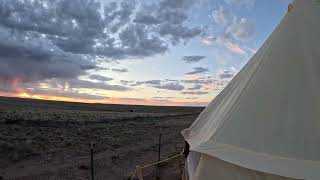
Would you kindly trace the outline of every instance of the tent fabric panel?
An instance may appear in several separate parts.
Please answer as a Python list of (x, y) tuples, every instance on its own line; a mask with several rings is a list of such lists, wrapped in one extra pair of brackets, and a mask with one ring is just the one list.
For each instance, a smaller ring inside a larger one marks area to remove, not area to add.
[(320, 161), (313, 161), (298, 159), (292, 159), (283, 157), (275, 156), (269, 154), (259, 153), (253, 151), (230, 145), (220, 143), (216, 142), (211, 145), (209, 141), (207, 144), (202, 144), (198, 149), (192, 150), (199, 153), (207, 154), (211, 156), (236, 165), (246, 168), (277, 175), (299, 179), (312, 180), (320, 180)]
[[(251, 77), (252, 79), (238, 101), (233, 104), (233, 108), (225, 119), (223, 124), (210, 139), (227, 144), (233, 145), (258, 152), (270, 154), (277, 156), (316, 161), (320, 161), (320, 145), (318, 142), (320, 138), (320, 113), (319, 109), (320, 105), (320, 98), (319, 94), (320, 86), (320, 58), (319, 43), (316, 39), (320, 39), (320, 20), (313, 17), (320, 17), (320, 6), (315, 6), (310, 0), (294, 1), (294, 10), (286, 16), (271, 37), (272, 46), (267, 55), (261, 64), (258, 72)], [(316, 8), (314, 12), (310, 9)]]
[(215, 180), (213, 179), (222, 180), (296, 180), (298, 179), (294, 179), (266, 173), (261, 172), (241, 167), (221, 160), (205, 154), (201, 154), (201, 156), (196, 172), (193, 176), (188, 179), (191, 180)]

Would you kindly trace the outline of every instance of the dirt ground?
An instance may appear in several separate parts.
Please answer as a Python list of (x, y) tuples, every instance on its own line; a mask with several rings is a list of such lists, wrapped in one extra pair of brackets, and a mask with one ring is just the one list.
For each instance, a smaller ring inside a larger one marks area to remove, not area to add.
[[(14, 180), (54, 179), (61, 180), (66, 179), (75, 180), (90, 179), (90, 143), (94, 143), (94, 173), (95, 179), (112, 180), (121, 180), (130, 179), (130, 175), (136, 166), (150, 163), (157, 160), (159, 134), (162, 133), (161, 150), (161, 159), (180, 153), (184, 147), (183, 139), (180, 134), (181, 130), (191, 125), (203, 108), (191, 107), (167, 107), (145, 106), (111, 105), (56, 102), (0, 97), (0, 178)], [(144, 179), (156, 179), (156, 174), (160, 173), (160, 179), (169, 180), (179, 180), (184, 159), (180, 158), (160, 165), (158, 171), (156, 167), (147, 168), (143, 171)]]

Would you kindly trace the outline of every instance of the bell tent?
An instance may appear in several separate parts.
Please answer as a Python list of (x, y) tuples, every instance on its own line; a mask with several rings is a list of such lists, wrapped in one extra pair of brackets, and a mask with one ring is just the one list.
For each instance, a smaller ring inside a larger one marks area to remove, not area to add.
[(213, 100), (190, 127), (182, 132), (183, 136), (190, 146), (190, 152), (187, 159), (187, 172), (189, 180), (291, 180), (295, 179), (314, 180), (320, 180), (320, 3), (313, 0), (295, 0), (289, 7), (288, 12), (280, 24), (253, 57), (218, 96)]

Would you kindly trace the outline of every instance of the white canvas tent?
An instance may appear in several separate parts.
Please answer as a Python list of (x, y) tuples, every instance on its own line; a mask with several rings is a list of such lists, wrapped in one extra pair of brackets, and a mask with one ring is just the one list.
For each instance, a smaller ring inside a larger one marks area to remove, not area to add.
[(190, 145), (190, 152), (187, 162), (189, 180), (278, 180), (293, 179), (320, 180), (320, 4), (312, 0), (295, 0), (292, 4), (290, 10), (269, 38), (253, 57), (228, 85), (207, 107), (190, 127), (182, 132), (185, 139)]

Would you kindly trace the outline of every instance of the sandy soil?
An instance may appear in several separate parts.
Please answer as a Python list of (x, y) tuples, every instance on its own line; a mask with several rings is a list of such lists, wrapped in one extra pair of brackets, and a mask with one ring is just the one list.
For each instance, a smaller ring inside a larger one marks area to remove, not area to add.
[[(161, 159), (180, 153), (183, 147), (183, 140), (180, 134), (181, 130), (187, 127), (192, 123), (203, 108), (139, 106), (86, 104), (30, 100), (13, 98), (0, 98), (0, 178), (17, 180), (50, 179), (90, 179), (90, 151), (89, 144), (94, 142), (94, 171), (95, 179), (118, 180), (128, 179), (135, 166), (141, 164), (147, 164), (157, 160), (158, 142), (159, 133), (162, 133)], [(159, 171), (154, 167), (143, 170), (144, 179), (155, 179), (156, 173), (160, 172), (161, 179), (171, 180), (179, 180), (181, 172), (179, 165), (183, 166), (183, 157), (161, 165)]]

